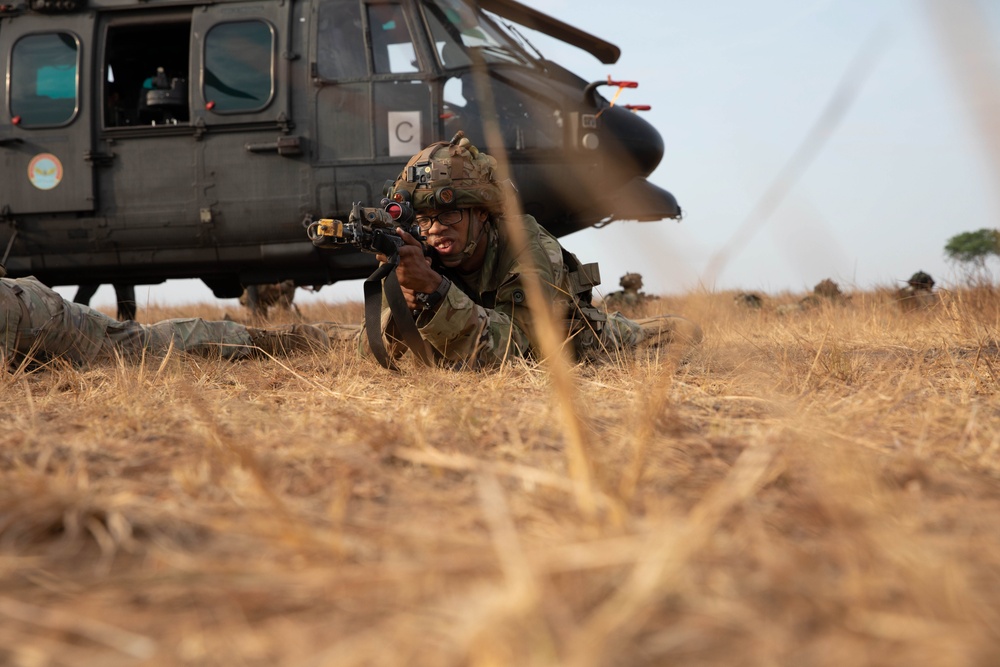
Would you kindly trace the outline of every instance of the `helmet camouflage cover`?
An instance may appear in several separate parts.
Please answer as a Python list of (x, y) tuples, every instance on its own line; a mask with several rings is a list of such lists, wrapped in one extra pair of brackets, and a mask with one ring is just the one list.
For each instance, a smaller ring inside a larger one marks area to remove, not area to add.
[(932, 290), (935, 284), (935, 282), (931, 276), (922, 270), (913, 274), (907, 281), (910, 287), (917, 289)]
[(620, 286), (627, 290), (635, 290), (637, 291), (643, 287), (643, 282), (641, 274), (637, 273), (626, 273), (619, 281)]
[(468, 208), (482, 207), (497, 214), (504, 209), (504, 194), (495, 174), (497, 163), (493, 157), (479, 151), (460, 130), (450, 142), (435, 142), (411, 158), (397, 179), (387, 190), (386, 194), (389, 199), (400, 202), (408, 201), (414, 210)]

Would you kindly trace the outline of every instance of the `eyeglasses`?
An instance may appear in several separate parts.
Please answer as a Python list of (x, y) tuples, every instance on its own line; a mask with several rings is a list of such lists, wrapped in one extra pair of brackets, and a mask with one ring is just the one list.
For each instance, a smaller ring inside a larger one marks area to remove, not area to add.
[(427, 232), (433, 225), (435, 221), (446, 227), (458, 224), (463, 218), (463, 211), (460, 209), (445, 211), (435, 216), (430, 216), (420, 215), (416, 217), (416, 222), (421, 231)]

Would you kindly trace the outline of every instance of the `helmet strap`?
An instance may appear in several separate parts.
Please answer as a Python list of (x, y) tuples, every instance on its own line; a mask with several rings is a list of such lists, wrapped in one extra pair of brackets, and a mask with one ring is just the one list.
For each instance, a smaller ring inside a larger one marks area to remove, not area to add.
[[(487, 226), (486, 221), (472, 220), (472, 212), (478, 209), (468, 209), (470, 212), (470, 228), (469, 239), (465, 247), (456, 257), (456, 265), (460, 264), (473, 256), (486, 231)], [(472, 227), (474, 223), (479, 225), (479, 231), (475, 235), (473, 239)]]

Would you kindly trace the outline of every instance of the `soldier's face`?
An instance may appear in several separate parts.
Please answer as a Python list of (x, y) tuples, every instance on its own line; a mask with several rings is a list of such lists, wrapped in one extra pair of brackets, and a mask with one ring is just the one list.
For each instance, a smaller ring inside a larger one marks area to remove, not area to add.
[[(426, 237), (426, 242), (428, 246), (435, 249), (445, 266), (458, 266), (465, 258), (463, 252), (468, 244), (474, 226), (474, 222), (482, 223), (485, 219), (485, 213), (477, 209), (460, 209), (456, 211), (439, 211), (435, 210), (423, 212), (418, 215), (417, 220)], [(455, 213), (461, 213), (459, 218)], [(430, 226), (426, 227), (429, 222)]]

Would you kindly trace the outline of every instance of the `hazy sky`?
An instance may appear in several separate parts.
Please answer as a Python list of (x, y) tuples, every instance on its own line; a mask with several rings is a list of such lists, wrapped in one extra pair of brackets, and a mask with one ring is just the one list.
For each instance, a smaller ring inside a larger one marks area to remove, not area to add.
[[(610, 67), (578, 49), (542, 38), (535, 43), (545, 55), (588, 80), (638, 79), (639, 89), (625, 91), (619, 101), (653, 105), (644, 115), (663, 135), (667, 154), (649, 180), (673, 192), (686, 212), (683, 222), (620, 223), (563, 237), (562, 242), (585, 261), (600, 261), (605, 292), (617, 290), (619, 277), (630, 270), (644, 274), (646, 293), (674, 293), (698, 287), (776, 292), (807, 290), (827, 276), (850, 288), (896, 285), (920, 268), (945, 284), (958, 278), (942, 254), (945, 243), (954, 233), (998, 226), (997, 173), (941, 49), (940, 31), (926, 2), (918, 0), (621, 0), (533, 0), (531, 5), (622, 47), (622, 58)], [(860, 78), (861, 88), (835, 131), (774, 212), (747, 241), (733, 248), (714, 280), (706, 272), (711, 259), (730, 242), (814, 126), (854, 59), (872, 42), (877, 54)], [(139, 302), (211, 301), (212, 295), (199, 281), (173, 281), (165, 285), (137, 288)], [(316, 296), (326, 300), (361, 299), (360, 280), (326, 287)], [(984, 21), (997, 36), (998, 4), (983, 1)], [(105, 285), (94, 300), (95, 306), (113, 303), (113, 292)], [(995, 70), (982, 79), (997, 84)], [(979, 51), (995, 58), (995, 50)]]
[[(567, 236), (566, 245), (599, 248), (605, 289), (614, 289), (619, 276), (630, 268), (644, 274), (649, 291), (672, 291), (705, 284), (708, 261), (731, 239), (812, 128), (853, 61), (874, 40), (877, 54), (853, 103), (827, 143), (759, 233), (736, 249), (711, 286), (718, 289), (804, 290), (826, 277), (861, 288), (896, 283), (920, 268), (945, 281), (953, 272), (943, 257), (943, 245), (957, 232), (997, 226), (996, 178), (952, 78), (926, 3), (913, 0), (853, 0), (833, 1), (757, 0), (751, 3), (704, 0), (620, 3), (628, 12), (573, 12), (570, 0), (544, 0), (545, 8), (622, 46), (623, 56), (611, 73), (617, 78), (637, 78), (641, 86), (628, 99), (654, 105), (646, 117), (663, 133), (668, 153), (650, 180), (676, 194), (687, 214), (682, 223), (631, 223)], [(630, 245), (659, 248), (662, 256), (630, 256)], [(602, 66), (598, 63), (575, 69), (588, 78), (601, 78)]]

